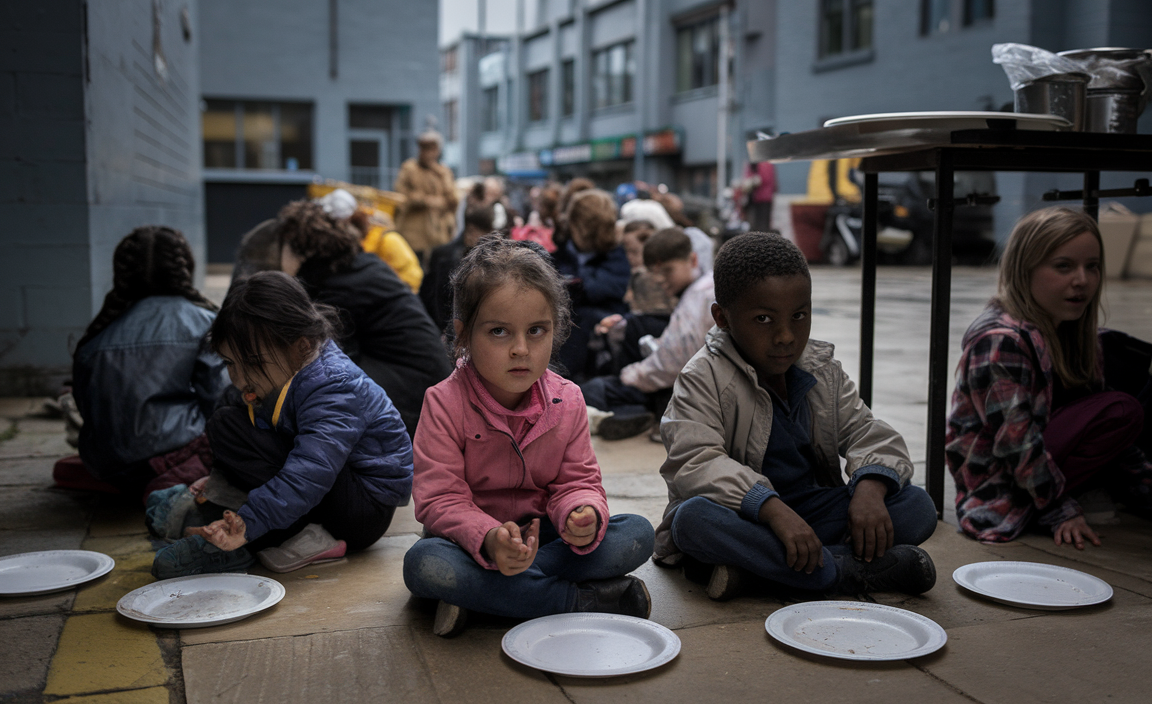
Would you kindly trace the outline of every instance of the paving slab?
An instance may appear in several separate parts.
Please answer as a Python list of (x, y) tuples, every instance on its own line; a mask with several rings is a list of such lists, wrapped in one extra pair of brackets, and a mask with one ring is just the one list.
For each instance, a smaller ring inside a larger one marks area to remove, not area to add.
[(422, 534), (423, 528), (421, 524), (416, 520), (414, 512), (414, 502), (410, 500), (408, 505), (397, 507), (385, 536), (392, 536), (413, 534), (418, 535)]
[(949, 641), (944, 651), (918, 660), (921, 667), (976, 701), (992, 704), (1000, 702), (1018, 704), (1033, 702), (1147, 702), (1147, 635), (1152, 626), (1152, 606), (1051, 612), (1042, 616), (1003, 623), (990, 623), (949, 629)]
[(49, 673), (44, 693), (48, 695), (63, 696), (95, 693), (119, 689), (139, 689), (166, 684), (170, 677), (154, 634), (147, 626), (121, 618), (111, 612), (70, 616), (65, 623)]
[(1102, 536), (1102, 547), (1086, 545), (1084, 550), (1055, 545), (1054, 540), (1049, 536), (1029, 534), (1018, 539), (1023, 544), (1048, 554), (1061, 557), (1068, 561), (1101, 567), (1147, 581), (1152, 589), (1152, 522), (1121, 513), (1119, 517), (1120, 523), (1110, 526), (1101, 526), (1096, 529)]
[(0, 620), (0, 699), (23, 692), (39, 692), (44, 686), (52, 655), (56, 648), (57, 639), (65, 619), (64, 615), (48, 615)]
[(94, 511), (89, 531), (90, 537), (102, 537), (136, 535), (147, 535), (147, 528), (144, 521), (144, 508), (139, 501), (129, 501), (110, 496), (102, 498)]
[(639, 675), (596, 680), (555, 677), (568, 699), (576, 704), (594, 704), (598, 702), (732, 702), (754, 701), (897, 704), (904, 702), (972, 702), (906, 662), (884, 663), (850, 663), (799, 653), (778, 644), (766, 634), (762, 620), (681, 629), (677, 631), (683, 647), (678, 658), (662, 668)]
[(150, 572), (154, 554), (150, 552), (113, 556), (117, 563), (111, 572), (98, 580), (84, 585), (78, 589), (72, 611), (78, 613), (115, 610), (117, 603), (123, 596), (132, 591), (155, 581)]
[(313, 634), (308, 638), (275, 638), (202, 645), (185, 648), (182, 654), (186, 701), (190, 704), (217, 702), (242, 702), (246, 704), (294, 702), (437, 702), (436, 691), (409, 628), (404, 625)]
[(704, 587), (691, 582), (684, 577), (681, 569), (660, 567), (650, 560), (633, 573), (644, 581), (652, 600), (651, 620), (674, 630), (713, 624), (719, 624), (743, 621), (762, 621), (784, 603), (777, 596), (765, 593), (755, 593), (744, 595), (727, 602), (714, 602), (704, 594)]
[(418, 538), (412, 534), (383, 538), (370, 548), (338, 562), (313, 565), (287, 574), (277, 574), (258, 569), (250, 572), (271, 577), (285, 586), (286, 596), (277, 606), (243, 621), (217, 627), (181, 630), (181, 640), (184, 646), (215, 642), (327, 633), (360, 628), (406, 625), (415, 617), (406, 605), (410, 595), (403, 582), (403, 555)]
[(16, 459), (0, 460), (0, 486), (13, 486), (28, 485), (42, 487), (53, 485), (52, 472), (54, 460), (47, 458), (20, 458)]
[(164, 687), (148, 687), (150, 688), (114, 692), (70, 698), (66, 700), (67, 704), (168, 704), (170, 700), (169, 690)]
[(604, 476), (615, 474), (647, 474), (658, 475), (660, 467), (667, 455), (662, 443), (651, 442), (645, 433), (638, 436), (622, 440), (606, 440), (594, 435), (592, 439), (593, 448)]
[(501, 641), (509, 626), (503, 625), (498, 628), (472, 628), (455, 638), (447, 639), (433, 635), (430, 622), (426, 625), (413, 625), (414, 638), (440, 701), (453, 704), (500, 702), (504, 704), (567, 704), (569, 701), (561, 690), (539, 671), (520, 665), (503, 654)]
[(14, 618), (27, 616), (66, 613), (71, 609), (78, 591), (74, 589), (68, 591), (38, 596), (22, 597), (6, 597), (0, 598), (0, 619)]
[(73, 492), (37, 488), (9, 487), (0, 491), (0, 530), (25, 531), (51, 531), (73, 529), (86, 530), (90, 519), (93, 502), (92, 497)]
[(27, 526), (21, 530), (10, 530), (0, 529), (0, 556), (29, 552), (48, 550), (78, 549), (84, 539), (87, 532), (85, 528), (79, 527), (64, 529), (31, 530)]

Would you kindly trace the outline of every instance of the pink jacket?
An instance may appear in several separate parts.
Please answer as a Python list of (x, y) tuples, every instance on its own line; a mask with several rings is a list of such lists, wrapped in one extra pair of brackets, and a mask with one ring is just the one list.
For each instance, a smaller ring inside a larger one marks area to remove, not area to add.
[[(484, 537), (492, 529), (510, 520), (524, 527), (534, 518), (547, 516), (564, 539), (567, 515), (583, 505), (593, 506), (599, 518), (599, 532), (591, 545), (570, 548), (579, 555), (593, 551), (604, 537), (609, 514), (599, 466), (592, 448), (585, 404), (579, 387), (548, 370), (533, 386), (528, 407), (512, 412), (497, 403), (482, 385), (471, 364), (461, 364), (447, 379), (427, 390), (414, 441), (414, 497), (416, 518), (431, 533), (454, 541), (489, 570), (497, 566), (481, 554)], [(526, 428), (516, 443), (508, 419), (522, 417)]]

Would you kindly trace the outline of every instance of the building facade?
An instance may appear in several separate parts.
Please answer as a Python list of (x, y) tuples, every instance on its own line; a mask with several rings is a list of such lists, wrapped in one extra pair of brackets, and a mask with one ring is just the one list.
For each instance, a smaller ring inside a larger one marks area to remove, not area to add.
[(176, 3), (135, 0), (95, 4), (78, 0), (45, 0), (33, 3), (6, 3), (0, 17), (6, 49), (0, 53), (0, 221), (0, 395), (55, 395), (71, 372), (71, 352), (112, 285), (112, 256), (117, 243), (135, 227), (150, 224), (167, 225), (183, 231), (200, 262), (204, 254), (199, 108), (199, 58), (195, 0)]
[(240, 236), (291, 199), (303, 197), (306, 185), (316, 179), (335, 179), (390, 189), (401, 162), (415, 153), (414, 136), (439, 118), (437, 37), (438, 3), (380, 0), (200, 0), (202, 152), (209, 262), (231, 262)]
[[(758, 133), (795, 132), (819, 127), (828, 118), (867, 113), (933, 110), (1000, 110), (1014, 100), (1005, 72), (991, 60), (991, 45), (1007, 41), (1031, 44), (1055, 51), (1092, 46), (1147, 46), (1152, 33), (1152, 4), (1136, 0), (543, 0), (517, 0), (515, 30), (494, 37), (469, 32), (442, 44), (441, 98), (449, 129), (448, 163), (461, 174), (498, 172), (514, 176), (593, 176), (604, 188), (632, 178), (666, 183), (676, 191), (715, 196), (717, 181), (727, 182), (747, 164), (746, 142)], [(995, 185), (1003, 202), (995, 208), (997, 236), (1001, 240), (1019, 215), (1039, 205), (1041, 193), (1056, 187), (1075, 187), (1075, 177), (1038, 174), (998, 174)], [(780, 193), (799, 194), (806, 190), (807, 164), (779, 165)], [(1105, 175), (1104, 183), (1132, 186), (1132, 174)], [(1151, 113), (1141, 120), (1141, 132), (1152, 131)], [(1150, 204), (1132, 200), (1132, 209), (1148, 209)]]

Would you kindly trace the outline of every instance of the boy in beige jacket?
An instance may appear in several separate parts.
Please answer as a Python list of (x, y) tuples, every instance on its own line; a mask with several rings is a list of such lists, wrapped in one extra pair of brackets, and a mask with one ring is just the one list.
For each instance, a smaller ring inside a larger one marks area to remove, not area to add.
[(669, 504), (656, 534), (655, 560), (669, 566), (686, 555), (690, 564), (712, 565), (707, 594), (721, 601), (736, 596), (748, 573), (784, 586), (814, 591), (858, 594), (871, 591), (925, 592), (935, 584), (935, 568), (928, 554), (917, 546), (934, 532), (937, 518), (933, 503), (924, 490), (908, 484), (913, 471), (904, 440), (891, 426), (873, 417), (833, 354), (832, 344), (809, 339), (811, 323), (811, 277), (800, 249), (779, 235), (753, 232), (734, 238), (719, 251), (714, 268), (716, 302), (712, 306), (714, 326), (704, 347), (688, 362), (678, 377), (660, 431), (669, 454), (661, 470), (669, 489)]

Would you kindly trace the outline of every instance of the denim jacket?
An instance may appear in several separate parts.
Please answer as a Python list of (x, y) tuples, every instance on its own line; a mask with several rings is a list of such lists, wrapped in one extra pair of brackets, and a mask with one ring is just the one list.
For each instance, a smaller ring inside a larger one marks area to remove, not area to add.
[(223, 360), (208, 350), (204, 340), (216, 314), (178, 296), (153, 296), (141, 300), (76, 352), (73, 365), (73, 393), (84, 421), (79, 438), (79, 452), (88, 470), (101, 479), (115, 478), (131, 464), (183, 447), (204, 432), (205, 422), (229, 382)]

